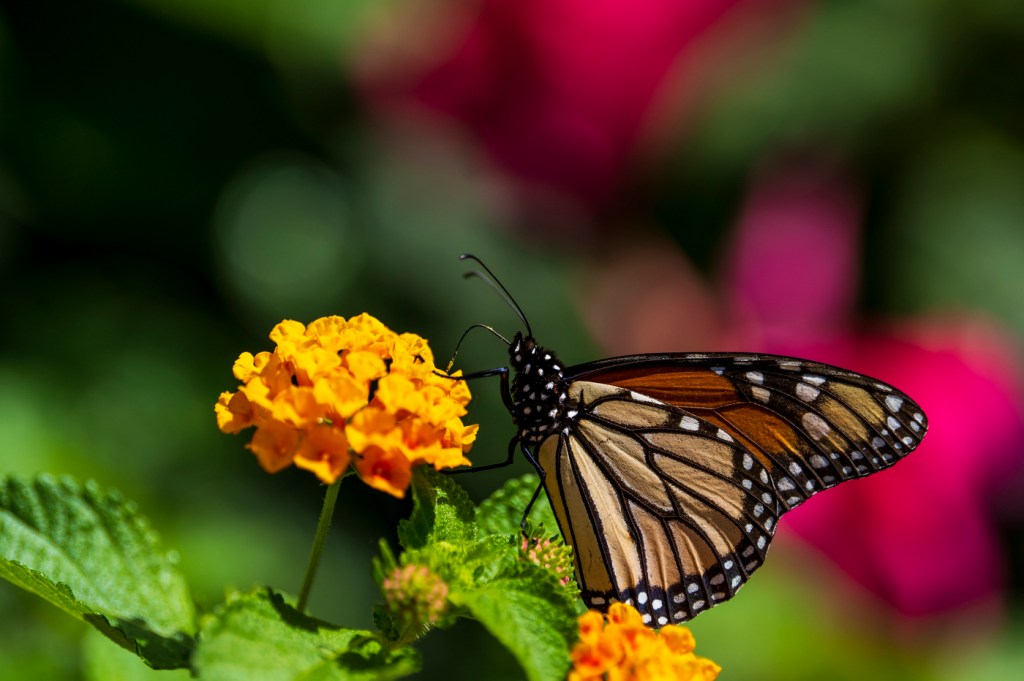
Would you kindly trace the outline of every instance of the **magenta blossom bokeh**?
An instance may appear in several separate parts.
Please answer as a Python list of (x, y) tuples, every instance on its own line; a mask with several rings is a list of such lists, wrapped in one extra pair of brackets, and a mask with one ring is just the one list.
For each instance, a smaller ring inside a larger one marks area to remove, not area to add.
[[(616, 354), (660, 350), (712, 350), (761, 351), (804, 357), (843, 366), (892, 383), (919, 402), (929, 417), (930, 429), (919, 449), (891, 470), (829, 490), (786, 516), (779, 531), (791, 532), (818, 549), (855, 580), (906, 616), (927, 616), (985, 603), (1003, 593), (1004, 557), (991, 520), (991, 497), (1020, 471), (1024, 458), (1024, 413), (1018, 359), (1009, 340), (991, 323), (967, 315), (866, 323), (857, 320), (853, 307), (858, 287), (860, 204), (855, 186), (828, 165), (775, 167), (755, 178), (723, 265), (725, 280), (721, 298), (706, 293), (680, 254), (667, 252), (663, 244), (640, 248), (609, 269), (615, 281), (604, 278), (586, 312), (600, 339)], [(645, 281), (656, 293), (653, 305), (623, 305), (613, 292), (638, 286)], [(648, 337), (631, 335), (630, 329), (652, 327), (654, 320), (674, 334), (654, 346)], [(672, 271), (676, 290), (672, 301), (659, 283)], [(696, 333), (692, 325), (706, 325), (710, 333)]]
[(414, 102), (447, 116), (472, 132), (499, 165), (525, 184), (563, 193), (590, 207), (600, 207), (615, 195), (653, 101), (679, 58), (740, 0), (685, 2), (674, 0), (481, 0), (471, 17), (461, 16), (458, 36), (445, 35), (436, 55), (414, 55), (425, 62), (395, 64), (372, 74), (365, 89), (377, 102), (402, 105)]

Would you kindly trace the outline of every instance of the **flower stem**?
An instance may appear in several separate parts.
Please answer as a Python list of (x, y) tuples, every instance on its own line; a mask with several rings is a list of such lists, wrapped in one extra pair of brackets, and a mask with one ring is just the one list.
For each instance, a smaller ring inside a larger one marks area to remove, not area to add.
[(341, 481), (341, 477), (328, 487), (319, 519), (303, 583), (301, 588), (297, 606), (299, 612), (304, 613), (310, 592), (318, 567), (332, 519)]

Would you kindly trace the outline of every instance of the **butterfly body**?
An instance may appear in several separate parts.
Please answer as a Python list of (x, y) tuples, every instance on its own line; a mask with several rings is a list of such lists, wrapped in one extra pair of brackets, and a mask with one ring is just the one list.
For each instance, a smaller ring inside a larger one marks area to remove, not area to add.
[(928, 427), (921, 409), (903, 393), (882, 382), (828, 365), (775, 355), (708, 353), (636, 355), (565, 367), (553, 352), (518, 334), (510, 344), (510, 365), (514, 373), (508, 401), (518, 430), (514, 439), (540, 472), (563, 537), (574, 549), (578, 585), (587, 604), (602, 610), (616, 600), (634, 604), (647, 622), (660, 626), (689, 619), (732, 597), (762, 563), (781, 516), (822, 489), (887, 468), (913, 450)]
[(529, 445), (538, 444), (553, 433), (566, 427), (568, 418), (566, 405), (567, 387), (563, 375), (564, 366), (553, 353), (537, 344), (532, 337), (524, 337), (517, 333), (508, 347), (511, 367), (515, 374), (510, 390), (513, 421), (520, 430), (517, 436), (521, 443)]

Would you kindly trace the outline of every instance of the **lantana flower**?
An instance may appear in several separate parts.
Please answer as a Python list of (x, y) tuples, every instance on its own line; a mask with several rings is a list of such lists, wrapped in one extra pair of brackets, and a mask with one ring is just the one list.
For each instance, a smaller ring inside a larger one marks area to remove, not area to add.
[(573, 581), (573, 564), (572, 549), (558, 539), (535, 537), (528, 538), (523, 536), (520, 542), (520, 555), (525, 559), (553, 573), (558, 579), (560, 583), (567, 586)]
[(721, 669), (714, 661), (695, 655), (695, 640), (689, 629), (680, 625), (668, 625), (656, 631), (645, 626), (637, 609), (623, 603), (615, 603), (610, 608), (606, 619), (599, 611), (590, 610), (578, 619), (580, 640), (572, 650), (573, 667), (568, 677), (568, 681), (588, 681), (594, 679), (613, 679), (625, 681), (714, 681)]
[(419, 630), (436, 622), (443, 616), (448, 606), (448, 585), (425, 565), (410, 564), (402, 567), (397, 567), (385, 577), (381, 585), (387, 610), (396, 620), (402, 630)]
[(242, 353), (234, 364), (234, 375), (242, 383), (236, 392), (223, 392), (214, 407), (221, 431), (234, 434), (251, 427), (256, 430), (248, 446), (266, 472), (276, 472), (292, 464), (310, 471), (325, 483), (334, 483), (352, 464), (361, 479), (372, 487), (401, 498), (406, 493), (413, 465), (430, 464), (439, 469), (471, 464), (465, 456), (475, 438), (478, 426), (462, 423), (471, 394), (465, 382), (438, 374), (428, 342), (413, 333), (398, 334), (367, 313), (347, 319), (335, 316), (318, 319), (306, 326), (296, 321), (281, 321), (269, 335), (276, 345), (272, 352)]

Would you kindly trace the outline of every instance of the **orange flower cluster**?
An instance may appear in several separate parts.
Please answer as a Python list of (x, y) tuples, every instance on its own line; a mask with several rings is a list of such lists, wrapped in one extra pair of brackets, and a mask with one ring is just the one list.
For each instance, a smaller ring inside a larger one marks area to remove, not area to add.
[(359, 477), (372, 487), (401, 498), (409, 486), (412, 466), (426, 462), (438, 469), (471, 464), (464, 454), (472, 445), (478, 426), (465, 426), (461, 420), (471, 396), (466, 382), (438, 376), (428, 342), (414, 334), (397, 334), (370, 315), (363, 314), (347, 320), (336, 316), (321, 318), (306, 326), (296, 321), (281, 321), (269, 335), (276, 344), (274, 352), (242, 353), (234, 364), (234, 375), (242, 383), (237, 392), (222, 392), (215, 408), (219, 429), (232, 434), (249, 427), (257, 428), (248, 446), (267, 472), (276, 472), (292, 464), (311, 471), (327, 484), (336, 481), (353, 462)]
[(695, 641), (689, 629), (678, 625), (668, 625), (656, 631), (645, 626), (637, 609), (622, 603), (614, 603), (609, 609), (606, 623), (603, 615), (592, 609), (579, 618), (580, 641), (572, 651), (573, 668), (568, 677), (569, 681), (588, 681), (596, 679), (616, 681), (714, 681), (721, 669), (714, 661), (694, 655)]

